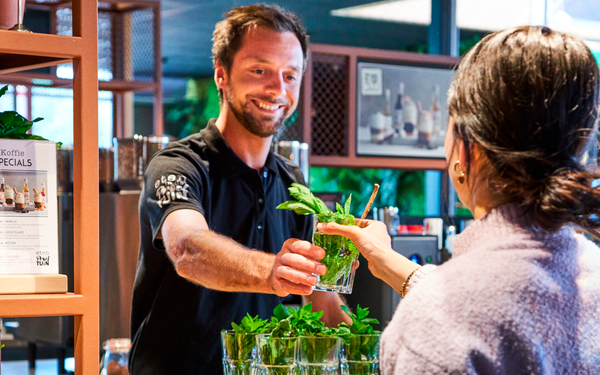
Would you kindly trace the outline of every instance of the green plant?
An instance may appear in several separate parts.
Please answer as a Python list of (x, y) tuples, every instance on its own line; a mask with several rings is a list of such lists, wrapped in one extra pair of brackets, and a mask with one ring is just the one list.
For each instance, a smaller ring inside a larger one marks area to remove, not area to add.
[[(319, 284), (326, 285), (331, 285), (336, 283), (344, 274), (348, 274), (358, 254), (358, 250), (350, 240), (345, 237), (338, 235), (326, 235), (315, 231), (313, 239), (314, 245), (319, 246), (325, 250), (326, 255), (320, 262), (324, 264), (327, 268), (326, 274), (320, 277)], [(320, 198), (314, 196), (307, 187), (297, 183), (293, 183), (289, 189), (290, 193), (297, 201), (287, 201), (277, 206), (278, 209), (289, 209), (301, 215), (315, 214), (320, 222), (334, 222), (344, 225), (355, 225), (355, 218), (350, 212), (352, 196), (350, 194), (343, 207), (338, 203), (336, 203), (336, 212), (331, 211)]]
[[(297, 309), (286, 307), (281, 304), (274, 309), (274, 315), (267, 327), (272, 328), (271, 337), (276, 338), (305, 337), (336, 337), (337, 329), (333, 328), (325, 327), (324, 323), (320, 320), (323, 315), (323, 311), (313, 312), (311, 303)], [(283, 359), (289, 355), (290, 345), (284, 345), (285, 341), (275, 339), (269, 343), (270, 347), (266, 348), (266, 343), (259, 349), (263, 355), (263, 362), (268, 361), (268, 364), (278, 365), (283, 363)], [(299, 344), (304, 346), (309, 345), (313, 346), (308, 350), (309, 360), (315, 363), (322, 362), (327, 356), (335, 344), (335, 341), (323, 340), (315, 341), (307, 340), (300, 340)]]
[(356, 314), (350, 312), (346, 306), (342, 305), (341, 308), (352, 320), (352, 326), (343, 322), (339, 324), (337, 334), (345, 342), (347, 349), (346, 358), (353, 361), (360, 361), (366, 359), (376, 358), (378, 353), (379, 335), (380, 331), (374, 330), (371, 324), (379, 324), (379, 320), (372, 318), (368, 318), (369, 313), (368, 308), (362, 308), (358, 305)]
[[(43, 118), (37, 118), (32, 121), (26, 119), (15, 111), (5, 111), (0, 113), (0, 138), (32, 140), (48, 140), (40, 136), (26, 133), (30, 130), (34, 123), (43, 120)], [(6, 85), (0, 89), (0, 98), (8, 91), (8, 85)], [(62, 143), (57, 141), (57, 149), (60, 149)]]

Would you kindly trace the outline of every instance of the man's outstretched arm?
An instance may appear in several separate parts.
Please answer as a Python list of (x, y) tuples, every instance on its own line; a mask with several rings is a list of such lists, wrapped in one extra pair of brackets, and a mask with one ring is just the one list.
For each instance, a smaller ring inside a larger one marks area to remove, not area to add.
[(214, 290), (237, 292), (269, 293), (281, 296), (291, 294), (307, 295), (311, 293), (311, 287), (318, 281), (313, 274), (324, 274), (324, 267), (316, 261), (318, 248), (293, 245), (300, 240), (290, 239), (285, 242), (280, 252), (276, 255), (249, 249), (230, 239), (210, 230), (203, 215), (199, 211), (183, 209), (172, 212), (166, 217), (161, 229), (162, 238), (168, 254), (179, 275), (195, 283)]

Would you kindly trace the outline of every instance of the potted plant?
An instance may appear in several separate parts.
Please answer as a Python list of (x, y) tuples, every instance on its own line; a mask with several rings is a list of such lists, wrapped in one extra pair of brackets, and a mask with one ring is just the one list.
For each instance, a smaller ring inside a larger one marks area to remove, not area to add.
[(378, 319), (368, 318), (369, 313), (368, 308), (362, 308), (358, 305), (356, 314), (350, 312), (346, 306), (340, 306), (352, 319), (352, 326), (345, 323), (340, 323), (337, 334), (341, 337), (344, 342), (341, 354), (341, 369), (343, 375), (379, 375), (379, 347), (380, 331), (374, 330), (371, 324), (379, 324)]
[[(43, 137), (26, 133), (30, 130), (34, 123), (41, 121), (44, 118), (37, 118), (32, 121), (30, 121), (15, 111), (10, 110), (6, 111), (0, 112), (0, 138), (32, 140), (48, 140)], [(0, 97), (6, 94), (8, 88), (8, 84), (0, 89)], [(62, 143), (57, 143), (57, 148), (61, 147)]]

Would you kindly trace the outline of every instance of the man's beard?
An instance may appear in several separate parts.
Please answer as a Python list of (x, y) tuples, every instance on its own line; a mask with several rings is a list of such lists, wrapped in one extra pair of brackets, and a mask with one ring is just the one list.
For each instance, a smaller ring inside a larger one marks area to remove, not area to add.
[[(290, 115), (290, 113), (285, 113), (282, 115), (274, 122), (272, 116), (263, 116), (263, 118), (256, 118), (251, 112), (248, 107), (250, 105), (250, 101), (248, 100), (238, 109), (233, 101), (234, 96), (230, 89), (228, 89), (227, 96), (227, 104), (231, 111), (242, 126), (252, 134), (263, 138), (267, 138), (277, 133), (285, 121)], [(268, 100), (264, 100), (262, 101), (269, 102)]]

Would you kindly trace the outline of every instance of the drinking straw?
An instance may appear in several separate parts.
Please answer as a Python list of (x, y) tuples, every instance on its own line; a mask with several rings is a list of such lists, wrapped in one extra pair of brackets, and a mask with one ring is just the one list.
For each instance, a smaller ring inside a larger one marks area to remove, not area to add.
[(377, 194), (380, 186), (378, 184), (374, 184), (374, 188), (369, 200), (369, 201), (365, 208), (361, 217), (361, 219), (365, 219)]

